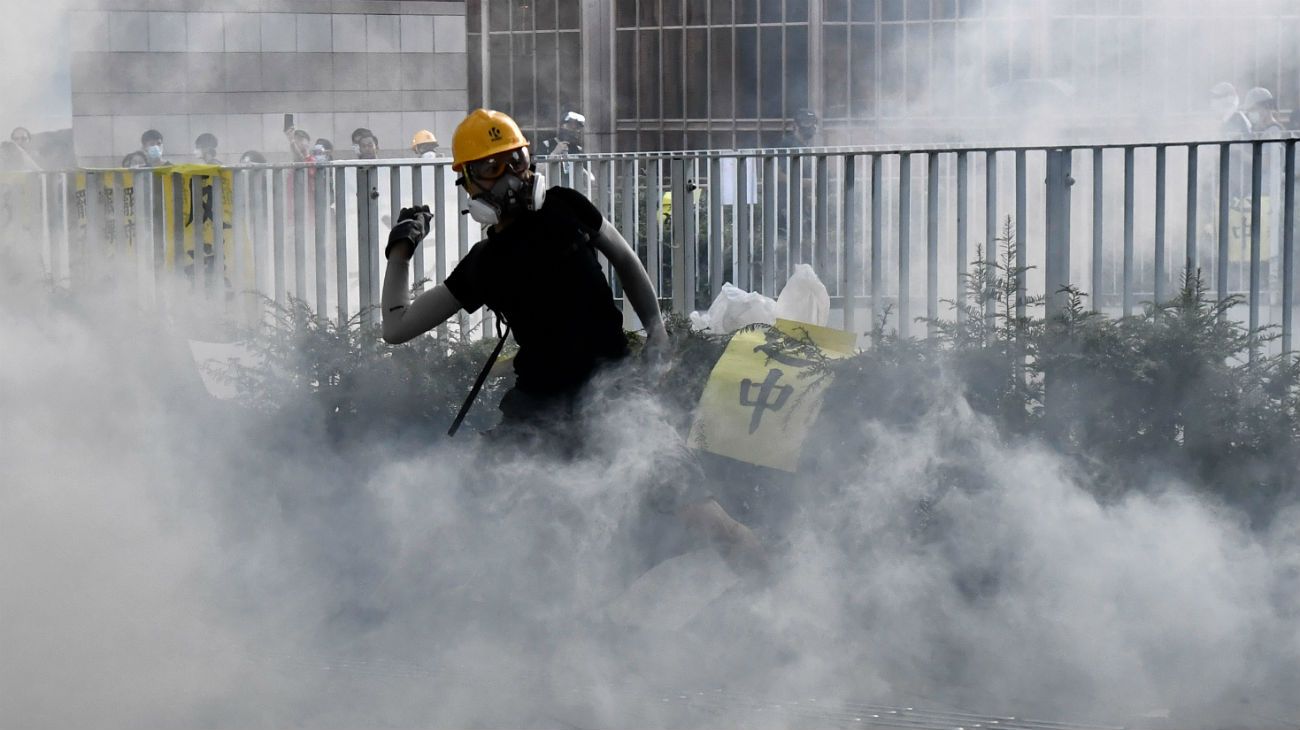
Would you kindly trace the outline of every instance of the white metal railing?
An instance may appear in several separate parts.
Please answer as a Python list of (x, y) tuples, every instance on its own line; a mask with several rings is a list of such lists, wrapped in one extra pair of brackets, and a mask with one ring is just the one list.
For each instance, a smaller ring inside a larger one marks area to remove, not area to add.
[[(678, 312), (706, 307), (725, 282), (775, 296), (797, 263), (812, 263), (832, 294), (835, 325), (861, 331), (880, 318), (904, 336), (924, 334), (914, 318), (956, 316), (943, 302), (961, 300), (976, 250), (999, 238), (1006, 218), (1016, 241), (1022, 295), (1046, 294), (1049, 311), (1060, 286), (1070, 282), (1089, 292), (1094, 308), (1129, 315), (1144, 302), (1170, 298), (1187, 266), (1200, 270), (1214, 295), (1241, 294), (1245, 302), (1232, 314), (1248, 325), (1279, 325), (1283, 350), (1292, 350), (1297, 136), (1278, 139), (1218, 140), (1059, 146), (876, 147), (602, 154), (541, 161), (538, 168), (551, 180), (585, 192), (637, 248), (666, 304)], [(15, 173), (5, 178), (0, 230), (25, 230), (54, 278), (76, 282), (113, 257), (130, 251), (145, 298), (174, 304), (177, 297), (198, 297), (204, 306), (228, 309), (250, 291), (284, 302), (297, 297), (323, 316), (373, 321), (381, 290), (381, 255), (388, 222), (404, 204), (428, 203), (435, 214), (434, 232), (417, 253), (413, 269), (438, 283), (479, 238), (479, 228), (459, 212), (466, 202), (447, 161), (390, 160), (312, 165)], [(202, 276), (195, 276), (191, 253), (196, 235), (204, 239)], [(481, 320), (462, 316), (455, 325), (474, 328)], [(193, 200), (202, 213), (195, 224)]]

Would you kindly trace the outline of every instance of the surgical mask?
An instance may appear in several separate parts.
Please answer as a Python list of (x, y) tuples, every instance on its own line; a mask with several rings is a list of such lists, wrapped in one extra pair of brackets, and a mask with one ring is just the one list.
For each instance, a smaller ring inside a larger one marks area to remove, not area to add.
[(433, 151), (426, 151), (420, 154), (420, 158), (425, 159), (435, 159), (437, 154)]
[(159, 144), (147, 146), (145, 152), (150, 159), (161, 159), (163, 155), (163, 147)]
[(477, 222), (488, 227), (500, 223), (506, 212), (522, 207), (526, 210), (533, 211), (540, 209), (544, 203), (546, 186), (544, 175), (534, 173), (529, 183), (513, 173), (506, 173), (497, 180), (489, 192), (481, 193), (471, 198), (465, 211)]
[(360, 154), (361, 149), (359, 144), (353, 144), (352, 147), (354, 154)]

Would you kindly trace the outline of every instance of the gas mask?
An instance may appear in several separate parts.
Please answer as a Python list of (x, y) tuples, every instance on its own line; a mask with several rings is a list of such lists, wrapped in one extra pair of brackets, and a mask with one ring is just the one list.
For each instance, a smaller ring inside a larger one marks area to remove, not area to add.
[(500, 223), (504, 217), (519, 210), (532, 211), (540, 209), (544, 203), (546, 186), (544, 176), (535, 172), (527, 182), (514, 172), (507, 172), (497, 179), (490, 190), (476, 195), (469, 200), (465, 211), (477, 222), (485, 226), (491, 226)]

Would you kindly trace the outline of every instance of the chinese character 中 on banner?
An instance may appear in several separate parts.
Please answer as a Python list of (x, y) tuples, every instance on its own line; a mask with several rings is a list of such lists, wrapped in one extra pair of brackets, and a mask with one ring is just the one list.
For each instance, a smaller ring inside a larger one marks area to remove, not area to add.
[(856, 338), (853, 333), (778, 318), (773, 328), (738, 332), (733, 338), (713, 369), (700, 400), (690, 434), (690, 443), (695, 448), (757, 465), (793, 472), (797, 469), (808, 432), (820, 411), (823, 395), (832, 378), (828, 372), (815, 372), (815, 361), (807, 358), (808, 352), (792, 347), (789, 338), (811, 343), (827, 358), (841, 358), (853, 354)]

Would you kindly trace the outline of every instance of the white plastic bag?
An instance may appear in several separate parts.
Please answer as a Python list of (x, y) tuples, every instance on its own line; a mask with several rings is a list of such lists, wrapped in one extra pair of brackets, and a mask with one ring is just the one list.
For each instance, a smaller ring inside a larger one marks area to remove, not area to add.
[(713, 334), (728, 334), (748, 325), (759, 323), (770, 324), (775, 323), (777, 303), (772, 299), (761, 294), (742, 290), (730, 283), (725, 283), (707, 312), (691, 312), (690, 317), (692, 329)]
[(777, 298), (775, 305), (775, 317), (821, 326), (828, 326), (830, 317), (830, 299), (828, 291), (809, 264), (799, 264)]

